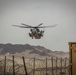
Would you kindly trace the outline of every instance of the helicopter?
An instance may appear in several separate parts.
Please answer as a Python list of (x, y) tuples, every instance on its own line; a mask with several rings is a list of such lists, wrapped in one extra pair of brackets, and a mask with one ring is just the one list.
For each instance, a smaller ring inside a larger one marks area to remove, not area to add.
[(23, 28), (30, 28), (29, 36), (32, 37), (33, 40), (34, 38), (37, 39), (41, 39), (42, 36), (43, 38), (44, 30), (40, 30), (39, 28), (49, 28), (50, 27), (51, 28), (57, 26), (57, 24), (52, 25), (48, 26), (40, 26), (44, 24), (42, 23), (38, 24), (40, 25), (34, 26), (29, 25), (22, 23), (21, 22), (21, 26), (19, 25), (11, 25), (13, 26)]

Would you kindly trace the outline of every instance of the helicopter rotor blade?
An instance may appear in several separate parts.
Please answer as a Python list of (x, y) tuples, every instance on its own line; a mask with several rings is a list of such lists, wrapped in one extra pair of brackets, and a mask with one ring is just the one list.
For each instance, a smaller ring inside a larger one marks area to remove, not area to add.
[(44, 24), (42, 23), (40, 23), (37, 27), (41, 26), (42, 25)]
[(25, 26), (13, 25), (12, 26), (23, 28), (36, 28), (34, 29), (39, 28), (50, 28), (58, 26), (57, 25), (57, 24), (46, 26), (40, 26), (44, 23), (41, 23), (37, 26), (32, 26), (22, 23), (21, 24)]
[(23, 25), (24, 25), (28, 27), (34, 27), (23, 23), (20, 24)]
[(33, 27), (28, 27), (16, 25), (11, 25), (13, 26), (23, 28), (31, 28)]
[(40, 28), (50, 28), (58, 26), (57, 25), (56, 23), (55, 25), (51, 25), (47, 26), (37, 27)]

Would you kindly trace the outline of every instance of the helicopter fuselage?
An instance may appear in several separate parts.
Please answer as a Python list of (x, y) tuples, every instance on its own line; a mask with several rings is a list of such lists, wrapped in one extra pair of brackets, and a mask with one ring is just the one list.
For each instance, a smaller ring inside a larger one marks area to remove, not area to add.
[(30, 29), (31, 33), (29, 33), (29, 36), (33, 38), (31, 39), (35, 38), (36, 39), (41, 39), (39, 38), (43, 37), (43, 35), (44, 31), (40, 30), (37, 28), (32, 28), (34, 29)]

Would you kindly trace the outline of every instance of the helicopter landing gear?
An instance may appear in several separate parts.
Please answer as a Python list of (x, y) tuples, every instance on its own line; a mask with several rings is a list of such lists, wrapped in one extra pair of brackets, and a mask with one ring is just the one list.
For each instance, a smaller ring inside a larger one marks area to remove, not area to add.
[(33, 35), (30, 33), (29, 32), (29, 36), (32, 37), (33, 40)]
[(29, 36), (32, 37), (31, 33), (29, 33)]

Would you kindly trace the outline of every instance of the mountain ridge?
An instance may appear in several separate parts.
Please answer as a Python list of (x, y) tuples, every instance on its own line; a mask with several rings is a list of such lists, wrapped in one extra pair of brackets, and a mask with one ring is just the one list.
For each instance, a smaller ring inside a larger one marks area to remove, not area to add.
[[(42, 46), (33, 46), (33, 45), (25, 44), (25, 45), (22, 45), (22, 44), (11, 44), (11, 43), (7, 43), (7, 44), (0, 44), (0, 54), (10, 54), (10, 55), (13, 55), (13, 54), (16, 55), (17, 54), (19, 56), (19, 55), (23, 55), (24, 54), (24, 56), (28, 57), (27, 56), (33, 57), (32, 56), (34, 57), (34, 56), (37, 56), (40, 57), (41, 56), (41, 57), (48, 56), (49, 57), (49, 56), (61, 56), (61, 57), (64, 56), (64, 57), (66, 56), (67, 57), (68, 55), (67, 56), (68, 52), (63, 52), (63, 51), (53, 51)], [(27, 55), (27, 56), (26, 56)]]

